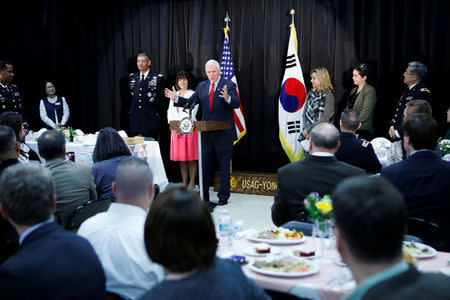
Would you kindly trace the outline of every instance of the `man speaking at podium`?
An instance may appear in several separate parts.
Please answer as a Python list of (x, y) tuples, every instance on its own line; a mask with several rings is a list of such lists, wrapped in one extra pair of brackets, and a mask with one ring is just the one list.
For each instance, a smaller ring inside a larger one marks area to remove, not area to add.
[(218, 205), (227, 205), (230, 194), (230, 162), (232, 154), (233, 142), (237, 137), (234, 122), (234, 117), (233, 110), (241, 105), (236, 92), (236, 85), (232, 82), (222, 77), (219, 63), (215, 60), (208, 60), (205, 65), (205, 71), (209, 80), (202, 81), (198, 86), (194, 94), (188, 99), (181, 97), (177, 97), (175, 89), (165, 89), (165, 96), (174, 100), (175, 106), (193, 106), (200, 102), (202, 109), (202, 121), (225, 121), (231, 123), (231, 128), (226, 130), (203, 132), (201, 137), (202, 157), (203, 183), (203, 199), (209, 202), (209, 188), (211, 176), (213, 173), (214, 157), (216, 159), (220, 173), (220, 189), (217, 195), (219, 199)]

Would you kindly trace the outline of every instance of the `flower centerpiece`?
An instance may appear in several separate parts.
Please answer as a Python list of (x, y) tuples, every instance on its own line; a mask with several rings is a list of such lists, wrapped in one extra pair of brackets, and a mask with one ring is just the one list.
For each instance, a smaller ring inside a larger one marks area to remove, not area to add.
[(313, 192), (315, 193), (310, 193), (304, 201), (304, 207), (308, 210), (309, 214), (309, 220), (313, 222), (316, 221), (323, 221), (328, 220), (332, 218), (332, 202), (330, 196), (326, 195), (321, 198), (317, 192)]
[(450, 141), (449, 139), (445, 139), (439, 138), (438, 142), (441, 153), (444, 160), (450, 161)]
[(56, 130), (62, 133), (65, 137), (67, 142), (73, 142), (74, 137), (76, 134), (72, 127), (57, 127)]

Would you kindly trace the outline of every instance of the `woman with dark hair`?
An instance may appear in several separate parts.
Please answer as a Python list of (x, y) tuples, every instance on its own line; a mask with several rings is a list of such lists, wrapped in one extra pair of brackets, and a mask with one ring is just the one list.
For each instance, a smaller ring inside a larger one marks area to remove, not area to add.
[(57, 96), (55, 87), (53, 83), (49, 81), (45, 81), (44, 86), (44, 92), (46, 95), (46, 97), (40, 101), (40, 116), (44, 127), (48, 129), (53, 129), (57, 127), (65, 126), (67, 122), (70, 115), (69, 108), (65, 98), (61, 96)]
[[(197, 132), (192, 132), (187, 135), (172, 130), (171, 135), (171, 142), (170, 159), (173, 161), (179, 161), (183, 182), (183, 186), (190, 189), (194, 189), (195, 185), (195, 179), (197, 171), (198, 149), (198, 137)], [(189, 98), (194, 94), (193, 90), (189, 89), (189, 83), (188, 74), (182, 70), (178, 74), (175, 80), (175, 84), (177, 91), (177, 95), (185, 98)], [(168, 122), (173, 121), (179, 121), (189, 116), (188, 112), (184, 112), (182, 107), (174, 107), (174, 100), (170, 100), (167, 116)], [(192, 117), (193, 121), (196, 121), (196, 116), (199, 106), (197, 103), (192, 111)], [(190, 178), (188, 182), (188, 174)]]
[(153, 203), (146, 221), (144, 231), (144, 239), (147, 252), (151, 260), (162, 265), (166, 274), (164, 281), (156, 285), (139, 299), (267, 299), (271, 299), (256, 284), (244, 275), (239, 265), (234, 262), (216, 257), (217, 241), (214, 225), (208, 208), (195, 192), (180, 188), (173, 188), (162, 193)]
[(96, 186), (98, 198), (99, 200), (106, 199), (115, 199), (115, 196), (112, 190), (111, 184), (115, 181), (115, 174), (119, 163), (123, 159), (132, 155), (131, 151), (115, 129), (110, 127), (106, 127), (99, 132), (93, 154), (93, 159), (94, 163), (92, 167), (92, 172)]
[(333, 93), (333, 86), (327, 69), (323, 67), (313, 68), (310, 73), (312, 86), (313, 89), (307, 94), (307, 96), (302, 117), (304, 129), (299, 141), (310, 138), (309, 133), (316, 124), (323, 122), (332, 122), (332, 118), (334, 113), (334, 103), (335, 101)]
[(372, 140), (374, 135), (373, 126), (373, 114), (377, 99), (374, 87), (367, 83), (368, 69), (366, 64), (362, 63), (354, 66), (353, 75), (353, 81), (356, 86), (350, 93), (348, 101), (347, 108), (356, 110), (360, 112), (361, 124), (360, 130), (356, 131), (360, 138)]
[(40, 163), (39, 157), (36, 152), (31, 149), (26, 145), (25, 140), (26, 132), (24, 126), (23, 118), (21, 114), (16, 112), (5, 112), (0, 115), (0, 125), (4, 125), (12, 128), (16, 136), (17, 141), (20, 143), (20, 151), (18, 159), (21, 163), (26, 163), (30, 161), (36, 161)]

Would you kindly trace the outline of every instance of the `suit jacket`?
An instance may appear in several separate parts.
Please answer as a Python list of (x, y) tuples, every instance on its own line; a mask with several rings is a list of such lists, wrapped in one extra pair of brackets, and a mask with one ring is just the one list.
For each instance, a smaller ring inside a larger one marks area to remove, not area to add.
[(375, 153), (372, 145), (367, 141), (362, 139), (358, 139), (355, 134), (346, 132), (341, 132), (340, 139), (340, 146), (337, 152), (336, 151), (335, 157), (339, 160), (355, 166), (359, 167), (363, 169), (368, 173), (379, 173), (382, 167)]
[(1, 296), (5, 298), (13, 297), (23, 299), (105, 299), (105, 276), (99, 260), (89, 242), (73, 233), (65, 231), (54, 222), (42, 226), (26, 236), (17, 252), (0, 267), (0, 284)]
[[(188, 99), (181, 97), (179, 97), (175, 106), (184, 106), (188, 101), (193, 105), (200, 103), (202, 110), (202, 120), (205, 121), (211, 120), (220, 121), (226, 121), (231, 123), (231, 128), (227, 130), (228, 134), (232, 136), (234, 141), (237, 137), (236, 131), (234, 127), (234, 109), (239, 107), (240, 102), (236, 92), (236, 85), (230, 81), (221, 76), (216, 88), (215, 91), (211, 108), (209, 104), (209, 89), (210, 81), (208, 80), (202, 81), (198, 86), (194, 94)], [(221, 96), (221, 91), (224, 85), (227, 85), (227, 90), (230, 97), (230, 103), (227, 103)]]
[(272, 219), (275, 225), (279, 226), (289, 221), (295, 220), (305, 222), (308, 216), (304, 207), (303, 202), (307, 195), (313, 192), (318, 192), (321, 196), (331, 193), (337, 184), (344, 179), (351, 176), (361, 175), (365, 173), (364, 170), (337, 160), (335, 157), (322, 157), (311, 155), (304, 160), (292, 163), (283, 167), (278, 170), (277, 185), (277, 189), (275, 193), (274, 202), (272, 206)]
[(130, 135), (136, 135), (141, 134), (145, 136), (149, 136), (157, 131), (161, 126), (161, 119), (164, 115), (163, 113), (166, 109), (167, 105), (164, 93), (165, 84), (164, 77), (160, 74), (149, 72), (147, 76), (141, 84), (140, 72), (130, 74), (129, 79), (129, 87), (131, 95), (130, 113)]
[(394, 118), (391, 121), (391, 126), (393, 126), (395, 130), (399, 132), (400, 136), (402, 136), (402, 124), (404, 115), (403, 114), (407, 103), (413, 100), (419, 99), (426, 100), (431, 104), (431, 93), (423, 82), (419, 82), (412, 88), (407, 87), (406, 89), (400, 98), (396, 111)]
[[(380, 174), (388, 179), (404, 196), (408, 207), (408, 216), (420, 218), (436, 222), (444, 231), (441, 236), (450, 238), (450, 232), (449, 228), (450, 224), (446, 215), (450, 208), (450, 162), (444, 161), (432, 151), (419, 151), (409, 156), (408, 158), (397, 163), (383, 168)], [(448, 240), (446, 245), (450, 246)]]
[(60, 158), (58, 158), (47, 161), (47, 166), (51, 172), (53, 177), (57, 199), (57, 205), (55, 215), (58, 222), (65, 228), (71, 215), (76, 208), (90, 200), (94, 200), (97, 199), (97, 195), (93, 177), (89, 166), (76, 163), (70, 161), (66, 161)]
[[(374, 87), (367, 83), (366, 83), (362, 89), (357, 95), (353, 108), (354, 109), (360, 112), (360, 120), (362, 124), (360, 130), (366, 130), (373, 134), (373, 116), (376, 103), (377, 99), (376, 96), (376, 92)], [(350, 94), (351, 95), (357, 92), (357, 87), (355, 87)]]
[(362, 297), (363, 300), (389, 300), (400, 299), (417, 300), (428, 299), (439, 300), (450, 299), (450, 278), (442, 274), (428, 273), (420, 273), (415, 267), (409, 266), (408, 270), (398, 275), (383, 281), (369, 289)]

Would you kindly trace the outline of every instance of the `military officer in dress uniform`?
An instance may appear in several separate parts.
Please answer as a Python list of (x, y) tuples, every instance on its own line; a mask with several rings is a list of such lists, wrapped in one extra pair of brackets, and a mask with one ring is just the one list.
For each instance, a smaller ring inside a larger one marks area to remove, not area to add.
[(380, 173), (382, 166), (378, 159), (370, 142), (363, 139), (358, 139), (354, 132), (359, 129), (361, 125), (360, 118), (360, 112), (352, 109), (346, 109), (341, 113), (340, 127), (341, 131), (340, 140), (340, 146), (338, 150), (335, 154), (336, 159), (361, 168), (363, 169), (368, 173)]
[[(22, 99), (17, 86), (10, 83), (14, 76), (12, 64), (6, 61), (0, 61), (0, 114), (6, 111), (10, 111), (17, 112), (21, 114), (25, 120), (24, 107)], [(27, 129), (27, 122), (23, 122), (26, 129)]]
[(389, 136), (394, 140), (400, 139), (402, 135), (401, 129), (402, 125), (404, 111), (407, 103), (413, 100), (418, 99), (427, 100), (431, 105), (431, 93), (424, 83), (421, 81), (426, 77), (427, 71), (427, 67), (423, 63), (419, 62), (409, 62), (406, 70), (403, 75), (404, 77), (404, 83), (408, 86), (404, 92), (401, 97), (394, 117), (391, 121), (391, 126), (389, 130)]
[(151, 137), (157, 140), (160, 132), (162, 112), (166, 103), (164, 93), (164, 77), (160, 74), (150, 72), (151, 61), (149, 55), (145, 53), (140, 53), (137, 57), (137, 66), (140, 71), (129, 75), (129, 86), (131, 94), (130, 119), (130, 136), (134, 136), (139, 135), (147, 137)]

